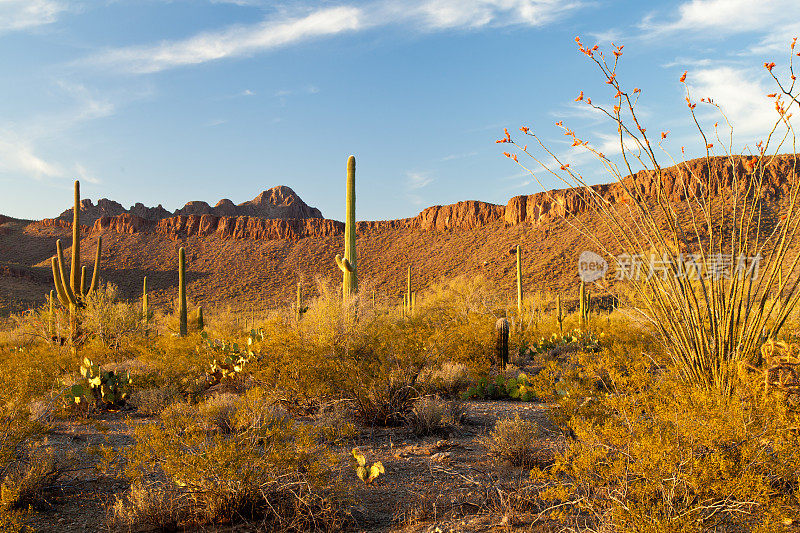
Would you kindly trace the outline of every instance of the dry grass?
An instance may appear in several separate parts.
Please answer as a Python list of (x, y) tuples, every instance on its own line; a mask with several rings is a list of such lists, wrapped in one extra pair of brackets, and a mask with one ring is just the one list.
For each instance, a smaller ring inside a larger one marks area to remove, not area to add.
[(540, 436), (539, 427), (535, 422), (521, 419), (518, 414), (512, 419), (507, 419), (498, 421), (488, 437), (484, 442), (490, 454), (496, 456), (514, 466), (529, 467), (536, 465), (537, 459), (538, 440)]
[(436, 396), (422, 398), (416, 401), (411, 412), (407, 417), (413, 432), (418, 436), (423, 436), (447, 433), (462, 423), (465, 415), (465, 407), (463, 403), (457, 400), (446, 401)]

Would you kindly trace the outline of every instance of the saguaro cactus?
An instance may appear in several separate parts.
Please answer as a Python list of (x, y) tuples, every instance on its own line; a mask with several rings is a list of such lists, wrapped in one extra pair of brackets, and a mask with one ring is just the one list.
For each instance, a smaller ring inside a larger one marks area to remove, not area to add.
[(51, 264), (56, 294), (61, 304), (69, 310), (71, 337), (74, 352), (77, 350), (76, 343), (79, 337), (79, 322), (77, 314), (79, 308), (84, 307), (85, 299), (97, 289), (99, 278), (99, 268), (102, 245), (102, 237), (98, 237), (95, 258), (94, 268), (90, 285), (86, 288), (86, 268), (81, 266), (80, 261), (80, 182), (76, 180), (74, 184), (74, 196), (70, 274), (68, 279), (64, 265), (63, 251), (60, 239), (56, 241), (56, 254), (51, 260)]
[(48, 318), (48, 333), (51, 341), (56, 341), (55, 327), (54, 304), (54, 290), (51, 289), (48, 298), (49, 307)]
[(308, 306), (303, 306), (302, 297), (302, 283), (298, 280), (296, 291), (296, 318), (298, 322), (301, 319), (303, 314), (308, 311)]
[(197, 310), (197, 327), (198, 331), (203, 331), (204, 327), (204, 324), (203, 309), (201, 305)]
[(495, 353), (498, 363), (501, 369), (505, 369), (508, 362), (509, 354), (509, 321), (505, 318), (499, 318), (495, 325), (496, 336)]
[(348, 159), (347, 164), (346, 191), (346, 203), (345, 234), (344, 238), (345, 242), (344, 258), (337, 254), (335, 258), (337, 265), (343, 273), (343, 298), (346, 300), (358, 290), (356, 256), (355, 201), (356, 203), (355, 186), (355, 157), (351, 155)]
[(521, 246), (516, 244), (516, 247), (508, 251), (512, 255), (516, 255), (517, 293), (517, 305), (518, 315), (520, 319), (522, 318), (523, 308), (522, 281), (521, 252)]
[(404, 316), (407, 317), (411, 315), (413, 311), (413, 304), (411, 284), (411, 266), (409, 265), (407, 269), (407, 290), (404, 299)]
[(185, 267), (185, 251), (183, 247), (180, 247), (178, 257), (179, 287), (178, 301), (179, 309), (179, 335), (182, 337), (186, 336), (188, 332), (187, 321), (187, 303), (186, 290)]
[(560, 294), (558, 294), (556, 300), (556, 319), (559, 325), (561, 335), (563, 336), (563, 315), (562, 311), (561, 298)]
[(147, 325), (149, 318), (149, 300), (147, 290), (147, 277), (145, 276), (143, 280), (142, 310), (142, 319), (144, 324)]
[(582, 280), (580, 285), (579, 296), (579, 300), (580, 324), (581, 330), (585, 330), (588, 326), (589, 319), (590, 299), (590, 295), (586, 288), (585, 281)]

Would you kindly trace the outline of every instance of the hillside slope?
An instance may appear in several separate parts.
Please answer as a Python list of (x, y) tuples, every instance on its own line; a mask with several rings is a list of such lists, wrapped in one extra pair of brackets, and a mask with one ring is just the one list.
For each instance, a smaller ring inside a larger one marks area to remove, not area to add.
[[(98, 236), (103, 235), (102, 278), (120, 286), (123, 297), (139, 298), (143, 276), (147, 275), (154, 305), (170, 306), (177, 293), (176, 257), (179, 246), (187, 248), (188, 293), (195, 304), (211, 307), (229, 306), (235, 309), (262, 309), (286, 305), (294, 299), (296, 283), (301, 280), (306, 298), (314, 295), (316, 278), (339, 284), (342, 277), (332, 258), (342, 250), (343, 223), (326, 219), (276, 219), (208, 213), (180, 214), (152, 221), (128, 212), (117, 216), (102, 216), (87, 228), (81, 245), (83, 257), (90, 258)], [(505, 207), (476, 201), (427, 208), (415, 218), (358, 223), (357, 240), (360, 289), (367, 295), (374, 291), (379, 301), (396, 300), (405, 287), (406, 268), (412, 266), (414, 288), (421, 289), (440, 279), (480, 273), (512, 299), (514, 292), (514, 259), (507, 252), (515, 244), (523, 245), (524, 291), (558, 290), (567, 295), (574, 293), (578, 283), (577, 260), (582, 250), (593, 248), (574, 226), (590, 227), (598, 238), (609, 241), (610, 235), (592, 213), (586, 211), (581, 190), (565, 189), (512, 198)], [(69, 240), (70, 222), (58, 218), (36, 222), (13, 222), (0, 225), (0, 271), (0, 308), (5, 313), (41, 303), (50, 288), (49, 261), (58, 238)], [(766, 202), (777, 203), (793, 178), (793, 158), (784, 156), (771, 163), (764, 192)], [(660, 184), (670, 200), (679, 201), (683, 193), (679, 184), (685, 170), (672, 168), (665, 171)], [(722, 159), (711, 161), (718, 171), (714, 185), (720, 195), (729, 193), (731, 171)], [(640, 173), (628, 182), (644, 194), (652, 194), (657, 185), (650, 174)], [(610, 201), (624, 202), (624, 192), (616, 185), (602, 185), (595, 189)], [(687, 162), (698, 175), (709, 176), (703, 159)]]

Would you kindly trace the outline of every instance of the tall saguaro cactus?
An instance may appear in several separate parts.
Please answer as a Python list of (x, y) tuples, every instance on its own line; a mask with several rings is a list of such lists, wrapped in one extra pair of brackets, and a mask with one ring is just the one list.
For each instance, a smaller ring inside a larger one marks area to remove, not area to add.
[(179, 335), (182, 337), (186, 336), (188, 332), (187, 321), (187, 304), (186, 289), (185, 266), (185, 251), (183, 247), (180, 247), (178, 255), (179, 290), (178, 298), (179, 312)]
[(521, 253), (522, 253), (520, 245), (516, 245), (516, 247), (509, 250), (509, 253), (516, 256), (517, 294), (517, 305), (518, 315), (520, 319), (522, 318), (523, 308), (522, 279)]
[(498, 364), (501, 369), (505, 369), (508, 363), (509, 357), (509, 321), (505, 318), (501, 318), (496, 321), (495, 328), (496, 339), (495, 340), (495, 354)]
[(582, 331), (588, 327), (590, 307), (590, 295), (586, 288), (585, 281), (582, 280), (580, 285), (579, 296), (580, 327)]
[(48, 333), (51, 341), (55, 341), (56, 337), (55, 328), (54, 303), (54, 290), (51, 289), (48, 298), (49, 307), (48, 318)]
[(69, 309), (71, 336), (73, 351), (77, 351), (76, 343), (79, 337), (79, 328), (78, 309), (84, 306), (86, 298), (97, 289), (99, 278), (99, 269), (102, 245), (102, 237), (98, 237), (95, 258), (94, 268), (90, 285), (86, 288), (86, 267), (80, 264), (80, 182), (76, 180), (74, 184), (74, 196), (70, 274), (68, 279), (64, 265), (63, 251), (60, 239), (56, 241), (56, 254), (51, 260), (51, 264), (56, 294), (61, 304)]
[(559, 325), (561, 335), (563, 336), (563, 319), (564, 317), (562, 311), (561, 297), (558, 293), (556, 303), (556, 319)]
[(337, 265), (343, 273), (343, 296), (345, 300), (358, 291), (356, 256), (355, 201), (356, 203), (355, 186), (355, 157), (351, 155), (348, 159), (347, 164), (346, 191), (346, 201), (345, 234), (344, 238), (345, 242), (344, 258), (337, 254), (335, 258)]
[(406, 294), (404, 300), (404, 316), (408, 317), (412, 314), (413, 310), (414, 304), (412, 293), (411, 276), (411, 266), (409, 265), (407, 269), (407, 289)]

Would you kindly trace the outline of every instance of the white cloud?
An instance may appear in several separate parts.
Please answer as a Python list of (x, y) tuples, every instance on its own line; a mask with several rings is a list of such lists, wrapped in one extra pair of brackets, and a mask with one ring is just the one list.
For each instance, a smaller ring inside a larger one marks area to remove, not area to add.
[(421, 172), (407, 172), (407, 185), (410, 190), (416, 190), (425, 187), (434, 181), (427, 173)]
[[(769, 93), (774, 92), (774, 88), (770, 85), (760, 69), (748, 69), (724, 66), (689, 72), (687, 82), (694, 102), (704, 97), (711, 97), (722, 109), (729, 119), (734, 128), (734, 135), (752, 138), (756, 136), (766, 136), (778, 118), (773, 101), (765, 96)], [(698, 104), (697, 110), (708, 120), (721, 122), (719, 127), (723, 128), (724, 120), (716, 113), (702, 111), (702, 104)]]
[(56, 22), (58, 15), (67, 8), (61, 1), (51, 0), (0, 0), (0, 33), (26, 29)]
[[(794, 37), (800, 37), (800, 21), (793, 24), (791, 22), (777, 25), (777, 27), (766, 32), (764, 36), (758, 43), (751, 47), (750, 53), (757, 54), (780, 54), (773, 59), (779, 60), (784, 58)], [(800, 19), (800, 13), (796, 16)]]
[(434, 31), (517, 25), (541, 26), (584, 4), (578, 0), (377, 0), (360, 6), (348, 5), (318, 9), (300, 16), (267, 19), (256, 24), (235, 26), (217, 31), (202, 33), (183, 40), (166, 41), (153, 45), (134, 46), (110, 50), (88, 59), (89, 63), (106, 67), (110, 66), (132, 74), (147, 74), (187, 65), (195, 65), (217, 60), (251, 55), (315, 38), (394, 25), (405, 25), (425, 31)]
[(0, 173), (6, 174), (19, 175), (19, 174), (39, 180), (45, 178), (58, 177), (63, 174), (57, 165), (48, 162), (34, 153), (34, 149), (29, 142), (23, 140), (8, 132), (0, 132)]
[(41, 143), (65, 132), (83, 122), (108, 116), (114, 113), (116, 107), (105, 99), (96, 97), (83, 85), (60, 80), (55, 83), (67, 96), (74, 100), (74, 104), (69, 108), (59, 113), (31, 117), (23, 124), (0, 124), (0, 174), (6, 174), (16, 178), (23, 177), (36, 179), (72, 177), (66, 169), (71, 168), (86, 181), (96, 183), (96, 179), (89, 175), (85, 168), (77, 162), (71, 162), (63, 165), (54, 162), (46, 155), (42, 155)]
[(440, 159), (442, 162), (472, 157), (479, 154), (476, 150), (471, 152), (455, 154), (452, 154), (445, 156)]
[(78, 178), (82, 181), (94, 184), (100, 184), (101, 180), (97, 178), (90, 174), (82, 164), (76, 163), (75, 166), (75, 171)]
[(489, 26), (525, 25), (538, 26), (551, 22), (563, 14), (579, 7), (584, 3), (577, 1), (551, 0), (408, 0), (385, 2), (382, 7), (382, 24), (398, 19), (411, 19), (421, 22), (423, 26), (430, 30), (478, 28)]
[(359, 29), (363, 26), (360, 9), (344, 6), (317, 10), (303, 17), (275, 20), (267, 20), (252, 26), (235, 26), (221, 31), (204, 33), (179, 41), (167, 41), (156, 45), (122, 48), (109, 51), (89, 60), (95, 64), (115, 67), (127, 72), (140, 74), (157, 72), (180, 66), (198, 64), (225, 58), (239, 57), (288, 45), (316, 37), (326, 36)]
[(712, 30), (717, 34), (722, 33), (727, 34), (747, 32), (781, 31), (789, 24), (796, 23), (800, 13), (797, 0), (691, 0), (682, 4), (678, 8), (677, 17), (670, 20), (657, 20), (656, 15), (650, 14), (640, 25), (642, 29), (658, 32), (683, 31), (692, 32)]

